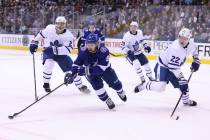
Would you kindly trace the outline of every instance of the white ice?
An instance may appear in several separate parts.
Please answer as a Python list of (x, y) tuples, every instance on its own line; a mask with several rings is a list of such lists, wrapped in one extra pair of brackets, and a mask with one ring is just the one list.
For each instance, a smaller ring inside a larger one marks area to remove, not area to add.
[[(0, 140), (156, 140), (210, 140), (210, 94), (209, 90), (210, 82), (210, 65), (201, 65), (200, 70), (193, 75), (189, 84), (190, 88), (190, 97), (198, 102), (198, 107), (188, 107), (184, 106), (180, 103), (174, 115), (179, 115), (180, 119), (176, 120), (170, 118), (170, 115), (180, 95), (179, 91), (168, 85), (165, 92), (159, 93), (144, 91), (138, 94), (133, 94), (133, 89), (140, 81), (129, 63), (123, 58), (111, 58), (110, 60), (114, 69), (122, 82), (128, 97), (128, 101), (124, 103), (120, 100), (115, 91), (105, 85), (108, 93), (116, 105), (116, 109), (113, 111), (108, 110), (106, 104), (100, 101), (92, 89), (91, 95), (85, 95), (79, 92), (73, 84), (68, 86), (62, 86), (51, 94), (22, 113), (12, 120), (8, 120), (8, 115), (18, 112), (26, 107), (35, 101), (34, 96), (33, 61), (32, 57), (29, 52), (23, 51), (14, 51), (0, 50), (0, 136)], [(35, 55), (36, 65), (36, 75), (38, 96), (41, 97), (46, 94), (42, 87), (42, 64), (40, 52)], [(63, 82), (64, 75), (58, 65), (55, 65), (51, 82), (52, 90)], [(190, 75), (190, 64), (188, 63), (183, 66), (183, 71), (186, 78)], [(83, 78), (84, 83), (90, 87), (90, 84)], [(156, 61), (151, 61), (151, 66), (154, 67)], [(75, 60), (75, 54), (71, 57)]]

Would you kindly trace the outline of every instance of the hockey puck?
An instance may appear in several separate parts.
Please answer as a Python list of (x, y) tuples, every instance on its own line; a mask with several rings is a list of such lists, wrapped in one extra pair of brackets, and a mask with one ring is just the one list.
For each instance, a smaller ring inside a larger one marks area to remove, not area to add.
[(176, 119), (177, 121), (179, 118), (179, 116), (177, 116)]
[(9, 119), (13, 119), (14, 117), (15, 116), (10, 116), (12, 115), (8, 116)]

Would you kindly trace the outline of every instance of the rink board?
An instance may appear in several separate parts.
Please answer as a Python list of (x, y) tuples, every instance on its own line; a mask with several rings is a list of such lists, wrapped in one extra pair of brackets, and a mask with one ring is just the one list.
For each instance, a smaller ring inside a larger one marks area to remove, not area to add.
[[(28, 47), (31, 41), (34, 37), (33, 35), (18, 35), (4, 34), (0, 34), (0, 49), (20, 50), (28, 50)], [(162, 41), (152, 40), (148, 40), (148, 44), (150, 45), (152, 49), (151, 53), (147, 55), (148, 59), (153, 60), (157, 59), (157, 57), (161, 51), (165, 49), (167, 46), (171, 44), (171, 41)], [(120, 57), (125, 57), (120, 47), (121, 41), (121, 39), (113, 39), (107, 38), (105, 44), (106, 42), (106, 47), (110, 49), (111, 54), (114, 54), (111, 56)], [(196, 43), (198, 46), (198, 50), (199, 56), (201, 60), (201, 63), (206, 64), (210, 64), (210, 44), (208, 43)], [(42, 51), (42, 47), (44, 44), (44, 40), (40, 42), (40, 43), (38, 51)], [(187, 58), (186, 62), (192, 62), (192, 58)], [(76, 54), (77, 52), (77, 50), (76, 49), (71, 53)]]

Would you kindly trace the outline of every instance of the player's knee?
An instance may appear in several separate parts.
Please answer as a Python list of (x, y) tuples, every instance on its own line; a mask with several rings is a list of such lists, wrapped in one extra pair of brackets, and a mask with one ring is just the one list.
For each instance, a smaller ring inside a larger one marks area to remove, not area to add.
[(159, 92), (161, 92), (165, 91), (166, 87), (166, 83), (164, 82), (160, 82), (159, 88), (156, 90)]
[(116, 81), (114, 81), (112, 85), (110, 85), (114, 90), (118, 90), (122, 89), (122, 85), (121, 80), (120, 82), (118, 78)]

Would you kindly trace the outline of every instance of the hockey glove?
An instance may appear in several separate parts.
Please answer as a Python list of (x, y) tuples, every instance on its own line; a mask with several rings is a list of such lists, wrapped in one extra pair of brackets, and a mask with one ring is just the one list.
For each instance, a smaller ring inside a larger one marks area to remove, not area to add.
[(38, 43), (40, 42), (36, 41), (32, 40), (32, 41), (29, 48), (32, 55), (33, 54), (35, 53), (33, 52), (36, 52), (38, 47)]
[(188, 86), (188, 81), (183, 77), (182, 77), (178, 79), (179, 87), (182, 93), (185, 93), (189, 91)]
[(130, 49), (127, 53), (127, 57), (132, 61), (136, 60), (135, 59), (134, 51), (133, 53)]
[(79, 68), (78, 71), (78, 75), (82, 76), (86, 75), (89, 76), (90, 74), (90, 69), (87, 65), (86, 67), (83, 66)]
[(200, 63), (199, 59), (197, 59), (193, 61), (190, 68), (192, 72), (194, 72), (198, 71), (199, 67), (200, 67)]
[(76, 74), (72, 74), (72, 72), (69, 72), (68, 74), (67, 72), (64, 78), (64, 84), (68, 85), (69, 84), (73, 83), (74, 79), (76, 76)]
[(144, 48), (146, 53), (150, 53), (151, 51), (151, 47), (149, 46), (147, 46)]

